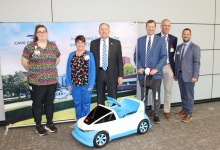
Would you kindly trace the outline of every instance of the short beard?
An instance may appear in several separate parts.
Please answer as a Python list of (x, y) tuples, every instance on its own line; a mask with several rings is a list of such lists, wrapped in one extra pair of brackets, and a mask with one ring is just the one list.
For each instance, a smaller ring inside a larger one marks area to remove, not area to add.
[(190, 40), (185, 40), (183, 39), (184, 44), (185, 43), (189, 41), (191, 40), (189, 39)]

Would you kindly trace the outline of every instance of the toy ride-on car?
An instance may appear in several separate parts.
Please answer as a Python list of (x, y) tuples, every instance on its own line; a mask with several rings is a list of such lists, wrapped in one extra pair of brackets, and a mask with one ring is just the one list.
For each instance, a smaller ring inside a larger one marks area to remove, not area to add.
[(109, 107), (98, 104), (87, 116), (83, 117), (77, 121), (72, 132), (73, 137), (82, 143), (88, 146), (94, 146), (98, 148), (104, 147), (108, 142), (114, 139), (136, 133), (145, 134), (152, 126), (148, 117), (145, 113), (144, 102), (142, 101), (130, 98), (124, 98), (119, 102), (113, 98), (107, 97)]

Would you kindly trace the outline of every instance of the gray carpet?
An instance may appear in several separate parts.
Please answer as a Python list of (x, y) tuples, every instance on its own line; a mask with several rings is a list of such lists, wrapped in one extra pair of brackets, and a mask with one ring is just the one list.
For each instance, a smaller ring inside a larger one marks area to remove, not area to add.
[[(169, 121), (164, 118), (163, 115), (160, 115), (161, 123), (157, 124), (152, 123), (153, 127), (144, 135), (133, 134), (133, 135), (117, 139), (110, 142), (102, 149), (107, 150), (175, 150), (220, 150), (220, 102), (213, 102), (209, 103), (198, 104), (194, 105), (193, 119), (189, 123), (185, 123), (181, 122), (182, 117), (175, 117), (173, 113), (181, 111), (181, 107), (172, 107), (171, 112), (173, 118)], [(55, 124), (59, 131), (58, 133), (50, 133), (46, 136), (40, 137), (35, 131), (35, 127), (11, 128), (6, 136), (4, 135), (5, 127), (3, 126), (0, 127), (0, 150), (32, 150), (36, 149), (41, 150), (85, 150), (96, 149), (85, 146), (74, 139), (71, 134), (72, 129), (68, 127), (73, 123), (63, 123), (61, 124)], [(161, 114), (163, 113), (163, 109), (161, 109)]]

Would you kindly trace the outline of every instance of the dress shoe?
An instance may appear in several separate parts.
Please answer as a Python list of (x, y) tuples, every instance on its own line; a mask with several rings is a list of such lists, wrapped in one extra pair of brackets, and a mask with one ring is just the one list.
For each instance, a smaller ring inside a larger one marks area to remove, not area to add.
[(192, 120), (192, 116), (188, 115), (187, 115), (181, 120), (184, 122), (190, 122), (188, 121)]
[(171, 113), (164, 113), (165, 118), (168, 120), (170, 120), (172, 118), (170, 114)]
[(155, 124), (159, 124), (160, 122), (160, 121), (159, 117), (155, 116), (154, 117), (154, 122)]
[(182, 116), (186, 115), (186, 112), (182, 110), (183, 111), (179, 111), (181, 112), (175, 114), (175, 116), (179, 116), (177, 117)]
[(152, 112), (150, 112), (148, 116), (150, 118), (154, 118), (154, 113)]

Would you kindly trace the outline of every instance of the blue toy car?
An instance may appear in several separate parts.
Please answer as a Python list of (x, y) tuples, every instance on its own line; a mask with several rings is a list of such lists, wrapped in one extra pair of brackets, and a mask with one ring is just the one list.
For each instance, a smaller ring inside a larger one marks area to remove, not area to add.
[(124, 98), (119, 102), (113, 98), (107, 97), (108, 102), (110, 107), (108, 107), (101, 105), (96, 106), (88, 115), (82, 118), (77, 121), (72, 132), (73, 137), (82, 143), (88, 146), (94, 146), (98, 148), (104, 147), (108, 142), (114, 139), (136, 133), (145, 134), (152, 126), (148, 117), (145, 113), (144, 102), (142, 101), (130, 98)]

